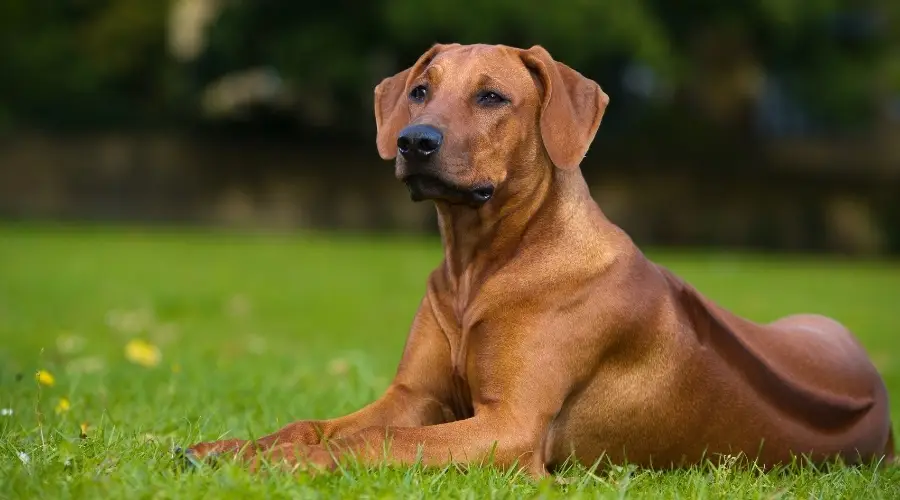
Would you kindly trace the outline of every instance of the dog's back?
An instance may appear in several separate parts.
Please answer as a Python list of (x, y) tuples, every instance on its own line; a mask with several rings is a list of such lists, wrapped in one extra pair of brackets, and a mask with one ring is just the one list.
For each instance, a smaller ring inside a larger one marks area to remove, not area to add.
[[(839, 455), (844, 461), (855, 463), (881, 456), (887, 447), (892, 451), (890, 418), (887, 391), (883, 380), (864, 349), (848, 329), (831, 318), (812, 314), (794, 314), (764, 325), (743, 318), (717, 305), (664, 267), (652, 264), (663, 275), (679, 317), (679, 327), (690, 329), (691, 335), (683, 337), (682, 341), (696, 342), (715, 376), (708, 379), (698, 391), (727, 394), (731, 401), (724, 404), (730, 407), (709, 409), (726, 415), (735, 407), (743, 407), (730, 424), (745, 427), (746, 439), (760, 441), (759, 458), (762, 462), (783, 462), (789, 460), (788, 451), (795, 455), (805, 453), (818, 457)], [(722, 441), (736, 445), (742, 433), (730, 428), (723, 430)]]

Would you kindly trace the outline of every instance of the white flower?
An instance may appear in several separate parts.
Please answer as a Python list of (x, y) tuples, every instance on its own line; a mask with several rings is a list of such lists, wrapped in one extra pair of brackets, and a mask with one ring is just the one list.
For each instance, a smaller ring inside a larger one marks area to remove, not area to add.
[(24, 452), (19, 451), (17, 455), (18, 455), (18, 457), (22, 462), (22, 463), (27, 465), (30, 461), (30, 459), (29, 455)]
[(14, 412), (12, 408), (4, 408), (0, 409), (0, 416), (12, 416)]
[(81, 350), (85, 343), (84, 339), (81, 337), (70, 333), (66, 333), (59, 336), (56, 340), (57, 349), (60, 353), (67, 354), (73, 354)]

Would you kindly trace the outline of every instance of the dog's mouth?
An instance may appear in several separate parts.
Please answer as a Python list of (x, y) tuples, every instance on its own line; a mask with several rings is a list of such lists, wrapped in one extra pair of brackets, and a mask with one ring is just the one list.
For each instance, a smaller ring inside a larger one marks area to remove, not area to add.
[(492, 198), (495, 190), (494, 186), (487, 184), (481, 185), (471, 188), (464, 188), (446, 181), (436, 176), (428, 174), (411, 174), (402, 179), (410, 193), (411, 200), (417, 202), (428, 200), (442, 200), (454, 204), (461, 204), (476, 207), (481, 206)]

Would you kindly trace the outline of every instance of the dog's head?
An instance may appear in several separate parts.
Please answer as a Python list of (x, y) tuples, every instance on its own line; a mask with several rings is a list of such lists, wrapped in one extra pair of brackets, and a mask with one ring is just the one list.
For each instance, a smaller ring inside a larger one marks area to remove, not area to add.
[(526, 50), (506, 46), (438, 44), (430, 48), (412, 67), (382, 81), (375, 89), (374, 107), (377, 130), (377, 145), (380, 156), (385, 159), (396, 159), (396, 176), (407, 184), (413, 200), (439, 199), (454, 203), (479, 206), (491, 200), (496, 191), (536, 178), (537, 170), (552, 164), (561, 169), (577, 169), (594, 138), (609, 99), (596, 83), (556, 60), (543, 48), (538, 45)]

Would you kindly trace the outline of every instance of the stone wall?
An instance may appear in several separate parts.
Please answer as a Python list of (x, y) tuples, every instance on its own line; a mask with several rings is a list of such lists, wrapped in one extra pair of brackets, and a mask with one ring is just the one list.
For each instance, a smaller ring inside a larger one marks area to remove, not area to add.
[[(250, 229), (338, 228), (359, 231), (435, 232), (434, 210), (429, 203), (411, 204), (404, 187), (393, 178), (392, 165), (379, 159), (372, 144), (371, 151), (297, 146), (284, 141), (191, 139), (179, 134), (96, 134), (77, 136), (26, 134), (0, 140), (0, 217), (7, 220), (73, 220), (212, 225)], [(711, 246), (796, 251), (826, 251), (871, 255), (899, 252), (900, 186), (896, 176), (836, 175), (824, 166), (819, 170), (798, 168), (804, 163), (795, 157), (790, 168), (744, 169), (694, 170), (656, 161), (650, 166), (604, 158), (582, 166), (595, 198), (610, 218), (624, 228), (642, 245)]]

